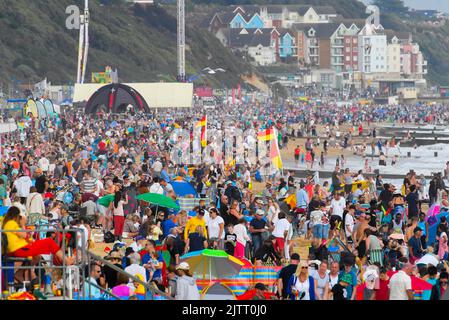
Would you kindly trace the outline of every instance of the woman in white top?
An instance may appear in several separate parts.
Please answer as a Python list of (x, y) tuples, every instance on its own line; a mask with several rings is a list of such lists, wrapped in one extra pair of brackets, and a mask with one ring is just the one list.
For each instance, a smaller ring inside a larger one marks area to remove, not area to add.
[(317, 294), (316, 286), (317, 288), (316, 280), (311, 276), (310, 276), (308, 271), (309, 267), (305, 261), (301, 261), (297, 268), (296, 272), (290, 277), (287, 291), (289, 295), (292, 300), (316, 300)]
[(314, 273), (313, 276), (316, 282), (317, 295), (316, 296), (317, 300), (328, 300), (329, 286), (329, 270), (327, 269), (328, 265), (326, 261), (322, 261), (317, 272)]
[(238, 258), (244, 258), (245, 256), (245, 249), (247, 241), (251, 241), (251, 240), (248, 234), (247, 229), (245, 225), (247, 221), (243, 218), (238, 221), (238, 224), (234, 226), (234, 233), (237, 237), (236, 248), (235, 246), (234, 256)]
[(207, 222), (207, 226), (209, 239), (214, 239), (218, 240), (217, 243), (219, 249), (223, 249), (223, 241), (225, 237), (224, 226), (224, 221), (222, 217), (218, 215), (218, 212), (216, 208), (210, 208), (209, 210), (210, 216), (209, 220)]
[(110, 203), (112, 204), (110, 206), (113, 212), (114, 233), (115, 239), (121, 241), (124, 226), (125, 218), (124, 213), (123, 206), (128, 203), (128, 198), (126, 195), (126, 201), (122, 200), (122, 193), (118, 190), (114, 195), (114, 201)]
[(267, 219), (270, 225), (274, 226), (277, 222), (279, 220), (278, 215), (280, 211), (279, 205), (275, 202), (274, 202), (272, 198), (269, 198), (268, 201), (268, 210)]

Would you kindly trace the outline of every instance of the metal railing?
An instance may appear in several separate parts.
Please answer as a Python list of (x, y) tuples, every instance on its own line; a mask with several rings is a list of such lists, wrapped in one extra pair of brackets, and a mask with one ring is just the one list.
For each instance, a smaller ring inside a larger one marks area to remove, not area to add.
[[(97, 261), (104, 265), (102, 266), (107, 266), (118, 273), (122, 274), (128, 277), (133, 282), (137, 283), (141, 285), (145, 288), (146, 293), (146, 297), (148, 297), (148, 293), (150, 293), (150, 297), (151, 299), (156, 295), (160, 296), (168, 300), (175, 300), (172, 297), (147, 283), (141, 280), (137, 277), (133, 275), (128, 273), (122, 269), (102, 258), (96, 255), (90, 251), (87, 251), (88, 256), (91, 261)], [(90, 273), (90, 269), (91, 263), (88, 263), (89, 269), (89, 275)]]
[[(37, 274), (39, 288), (42, 288), (42, 272), (46, 273), (46, 269), (61, 269), (63, 285), (62, 290), (62, 299), (75, 300), (79, 299), (86, 300), (92, 300), (92, 288), (99, 290), (104, 301), (111, 297), (121, 301), (123, 299), (114, 294), (108, 289), (102, 287), (91, 281), (91, 265), (95, 262), (99, 262), (103, 266), (107, 266), (113, 270), (126, 276), (132, 281), (141, 285), (145, 288), (145, 300), (150, 300), (157, 296), (167, 300), (175, 300), (171, 296), (134, 276), (106, 260), (96, 255), (87, 249), (85, 236), (83, 230), (79, 228), (67, 229), (53, 228), (49, 229), (49, 225), (41, 225), (33, 230), (28, 229), (10, 230), (0, 228), (0, 235), (2, 235), (8, 232), (20, 232), (33, 233), (37, 234), (50, 231), (62, 234), (62, 242), (61, 249), (63, 253), (63, 261), (62, 265), (45, 265), (42, 263), (35, 265), (23, 265), (17, 266), (15, 262), (31, 262), (31, 260), (26, 260), (14, 261), (15, 256), (10, 256), (5, 252), (1, 252), (0, 257), (0, 289), (0, 300), (4, 298), (3, 291), (3, 276), (8, 279), (8, 271), (12, 270), (13, 274), (21, 270), (30, 272), (34, 270)], [(67, 248), (66, 243), (66, 234), (70, 232), (75, 235), (75, 241), (78, 242), (77, 234), (80, 233), (82, 246), (78, 247), (76, 244), (75, 259), (74, 265), (66, 265), (67, 249), (71, 254), (71, 248)], [(8, 283), (10, 293), (14, 290), (15, 284), (13, 279), (13, 283)], [(2, 237), (0, 236), (0, 249), (2, 247)], [(79, 295), (74, 295), (75, 291)], [(24, 283), (29, 281), (21, 281)], [(93, 298), (98, 300), (98, 297)]]
[[(75, 254), (75, 263), (70, 266), (66, 264), (67, 259), (67, 254), (66, 249), (68, 249), (66, 243), (66, 237), (67, 233), (75, 234), (75, 244), (78, 239), (77, 234), (80, 233), (81, 237), (81, 244), (87, 244), (83, 230), (79, 228), (65, 229), (57, 228), (52, 225), (41, 225), (33, 229), (20, 229), (16, 230), (0, 229), (0, 248), (3, 248), (3, 234), (10, 232), (23, 232), (33, 234), (39, 234), (43, 232), (54, 232), (62, 234), (62, 239), (61, 250), (63, 254), (62, 265), (55, 265), (51, 264), (51, 266), (45, 265), (41, 262), (35, 265), (24, 265), (16, 266), (17, 258), (18, 257), (10, 256), (5, 252), (1, 252), (0, 257), (0, 271), (2, 272), (2, 276), (0, 276), (0, 299), (3, 299), (3, 273), (5, 272), (7, 279), (8, 277), (8, 270), (11, 270), (15, 276), (16, 270), (31, 271), (37, 271), (38, 287), (42, 288), (42, 272), (46, 273), (46, 268), (57, 269), (62, 269), (62, 279), (64, 284), (62, 288), (62, 296), (64, 300), (73, 298), (73, 289), (78, 290), (80, 286), (79, 281), (75, 284), (75, 288), (72, 288), (72, 272), (67, 273), (68, 270), (74, 270), (75, 274), (78, 274), (78, 279), (81, 278), (84, 284), (85, 276), (83, 270), (87, 256), (86, 246), (76, 247)], [(8, 283), (10, 293), (14, 287), (14, 279), (12, 283)], [(32, 261), (26, 259), (17, 262), (30, 262)], [(12, 261), (12, 265), (8, 264)]]

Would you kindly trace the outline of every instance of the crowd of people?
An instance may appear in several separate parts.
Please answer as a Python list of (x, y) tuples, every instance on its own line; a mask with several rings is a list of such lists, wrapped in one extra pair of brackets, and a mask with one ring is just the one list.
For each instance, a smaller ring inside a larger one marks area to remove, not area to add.
[[(105, 258), (125, 273), (98, 262), (92, 263), (84, 288), (95, 298), (100, 298), (106, 288), (119, 297), (133, 298), (147, 289), (124, 273), (131, 275), (175, 299), (197, 299), (199, 294), (190, 265), (180, 259), (184, 254), (209, 248), (223, 251), (239, 259), (246, 259), (255, 265), (283, 266), (274, 293), (278, 298), (298, 300), (357, 299), (375, 300), (425, 298), (442, 299), (447, 285), (448, 232), (445, 218), (435, 221), (429, 220), (423, 190), (424, 184), (413, 171), (405, 178), (402, 190), (396, 191), (392, 184), (383, 183), (381, 175), (369, 178), (363, 170), (353, 172), (340, 161), (330, 180), (321, 184), (312, 176), (300, 181), (293, 173), (270, 166), (267, 170), (259, 161), (253, 162), (246, 156), (251, 145), (246, 139), (241, 147), (235, 140), (222, 147), (243, 158), (239, 163), (229, 164), (218, 147), (210, 151), (205, 161), (192, 165), (180, 161), (188, 150), (194, 154), (201, 151), (201, 142), (178, 139), (179, 130), (192, 128), (199, 119), (193, 111), (161, 112), (157, 114), (89, 117), (77, 111), (68, 111), (63, 115), (50, 119), (21, 119), (18, 131), (3, 135), (0, 187), (0, 201), (8, 210), (1, 224), (5, 231), (7, 246), (4, 252), (13, 257), (32, 257), (32, 264), (38, 264), (41, 255), (53, 254), (55, 265), (78, 263), (74, 254), (93, 247), (98, 234), (110, 247)], [(317, 126), (325, 125), (326, 134), (333, 134), (336, 126), (346, 123), (356, 124), (386, 121), (436, 123), (443, 120), (445, 106), (400, 106), (398, 110), (386, 106), (362, 107), (331, 107), (311, 108), (299, 106), (268, 107), (261, 113), (255, 105), (208, 113), (209, 143), (217, 147), (216, 133), (239, 128), (254, 133), (275, 126), (279, 131), (279, 148), (286, 146), (293, 130), (301, 130), (301, 135), (316, 135)], [(152, 193), (163, 195), (180, 204), (180, 196), (172, 185), (177, 179), (190, 183), (201, 200), (191, 209), (170, 209), (139, 200), (138, 195)], [(437, 203), (449, 207), (443, 179), (436, 177), (429, 185), (430, 205)], [(432, 284), (429, 297), (411, 287), (411, 276)], [(311, 242), (308, 257), (299, 258), (295, 244), (299, 238)], [(24, 229), (50, 223), (55, 228), (32, 235)], [(36, 297), (45, 298), (38, 285), (37, 272), (31, 272), (31, 283)], [(56, 270), (50, 275), (56, 292), (65, 286)], [(437, 223), (436, 239), (429, 241), (429, 227)], [(430, 265), (419, 262), (430, 255), (438, 262)], [(256, 297), (261, 298), (268, 288), (259, 284)], [(63, 236), (54, 229), (80, 229)], [(254, 191), (256, 182), (263, 187), (261, 192)], [(101, 203), (108, 195), (111, 199), (107, 204)]]

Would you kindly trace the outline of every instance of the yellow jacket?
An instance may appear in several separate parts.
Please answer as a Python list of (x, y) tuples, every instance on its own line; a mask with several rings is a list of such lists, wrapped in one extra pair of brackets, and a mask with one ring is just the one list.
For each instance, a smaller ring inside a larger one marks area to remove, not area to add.
[(187, 222), (184, 232), (184, 239), (187, 240), (190, 233), (196, 232), (196, 228), (199, 226), (202, 226), (204, 231), (204, 237), (208, 238), (207, 237), (206, 223), (204, 218), (192, 217), (194, 218), (189, 219)]

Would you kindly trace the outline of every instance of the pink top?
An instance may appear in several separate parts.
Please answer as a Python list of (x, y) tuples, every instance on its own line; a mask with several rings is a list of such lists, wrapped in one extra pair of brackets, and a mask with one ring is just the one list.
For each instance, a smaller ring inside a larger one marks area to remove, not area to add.
[(442, 232), (444, 233), (441, 233), (439, 241), (439, 246), (438, 255), (440, 259), (443, 259), (446, 252), (449, 252), (448, 244), (447, 241), (448, 239), (446, 233)]
[(119, 285), (112, 288), (112, 293), (119, 297), (128, 297), (132, 294), (131, 293), (129, 286), (125, 285)]

